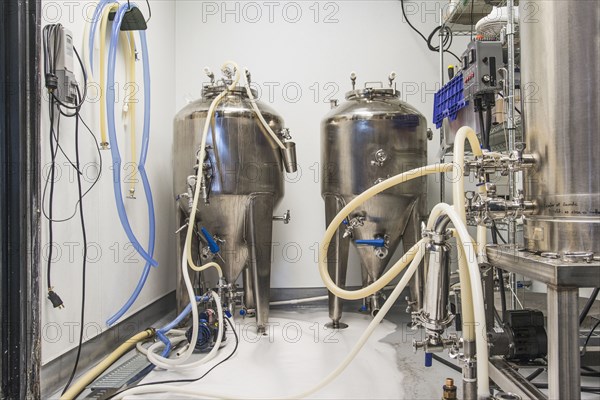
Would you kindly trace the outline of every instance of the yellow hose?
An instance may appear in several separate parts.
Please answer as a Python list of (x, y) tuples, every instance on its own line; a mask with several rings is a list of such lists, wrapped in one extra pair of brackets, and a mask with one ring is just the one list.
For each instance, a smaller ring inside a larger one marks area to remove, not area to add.
[(81, 377), (60, 397), (60, 400), (70, 400), (74, 399), (92, 382), (127, 352), (131, 350), (137, 343), (153, 337), (155, 333), (153, 329), (148, 329), (135, 335), (122, 344), (104, 359)]
[(327, 267), (327, 255), (329, 246), (334, 234), (347, 216), (355, 209), (377, 194), (386, 190), (394, 186), (408, 181), (417, 178), (432, 174), (447, 172), (451, 171), (455, 166), (451, 163), (444, 164), (436, 164), (415, 169), (408, 171), (390, 178), (368, 189), (359, 195), (346, 205), (336, 216), (329, 225), (320, 244), (319, 271), (322, 279), (329, 291), (338, 297), (352, 300), (361, 299), (377, 292), (387, 285), (414, 257), (421, 243), (421, 240), (414, 246), (389, 270), (379, 279), (367, 287), (353, 291), (344, 290), (337, 286), (330, 276)]
[(104, 100), (104, 91), (107, 90), (106, 85), (106, 66), (104, 62), (106, 55), (106, 31), (110, 12), (118, 10), (118, 4), (112, 4), (104, 9), (101, 17), (99, 33), (100, 47), (100, 60), (99, 58), (100, 68), (99, 72), (100, 76), (100, 86), (101, 90), (100, 95), (100, 125), (101, 145), (104, 150), (108, 147), (106, 116), (106, 104)]
[(137, 158), (136, 139), (136, 104), (137, 100), (134, 96), (136, 85), (136, 68), (135, 63), (136, 59), (135, 54), (135, 41), (133, 32), (129, 31), (128, 34), (128, 41), (129, 45), (126, 52), (128, 56), (128, 83), (133, 83), (133, 92), (131, 96), (129, 96), (129, 101), (127, 104), (127, 112), (129, 119), (130, 145), (131, 147), (131, 162), (134, 167), (130, 180), (129, 198), (134, 198), (137, 179), (137, 166), (136, 162)]

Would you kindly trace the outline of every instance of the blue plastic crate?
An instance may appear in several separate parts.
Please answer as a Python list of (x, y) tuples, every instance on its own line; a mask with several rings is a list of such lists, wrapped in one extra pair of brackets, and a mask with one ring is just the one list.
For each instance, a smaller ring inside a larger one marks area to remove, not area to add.
[(460, 72), (455, 76), (436, 93), (434, 97), (434, 110), (433, 121), (436, 125), (437, 128), (440, 128), (444, 119), (444, 118), (448, 118), (451, 122), (457, 118), (458, 111), (468, 105), (469, 101), (465, 100), (463, 92), (464, 85), (462, 72)]

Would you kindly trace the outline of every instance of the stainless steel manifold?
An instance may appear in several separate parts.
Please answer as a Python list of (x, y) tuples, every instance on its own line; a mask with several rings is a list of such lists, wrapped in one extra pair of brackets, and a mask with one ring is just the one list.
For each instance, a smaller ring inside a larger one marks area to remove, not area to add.
[[(241, 85), (229, 91), (216, 110), (207, 139), (205, 160), (197, 160), (202, 133), (211, 103), (232, 81), (226, 79), (214, 82), (214, 77), (210, 74), (212, 82), (204, 86), (201, 99), (191, 102), (175, 116), (173, 146), (174, 194), (177, 200), (177, 226), (185, 226), (191, 210), (198, 168), (203, 168), (202, 196), (197, 209), (195, 229), (192, 251), (199, 263), (214, 261), (221, 266), (225, 280), (218, 286), (224, 301), (232, 313), (237, 304), (243, 312), (255, 313), (259, 331), (265, 328), (269, 314), (272, 235), (273, 219), (289, 222), (289, 212), (283, 217), (273, 217), (274, 208), (279, 204), (284, 194), (284, 170), (295, 171), (294, 146), (281, 116), (266, 104), (255, 101), (268, 125), (286, 145), (287, 153), (281, 150), (258, 119), (246, 90)], [(190, 302), (178, 267), (177, 303), (179, 312)], [(199, 292), (208, 289), (201, 276), (190, 269), (194, 285)], [(177, 254), (182, 255), (185, 235), (181, 235)], [(243, 290), (238, 290), (236, 282), (243, 273)]]
[[(372, 87), (368, 82), (363, 89), (355, 89), (356, 74), (351, 75), (353, 90), (346, 94), (346, 101), (339, 105), (334, 101), (330, 113), (326, 115), (321, 124), (321, 158), (323, 171), (322, 196), (324, 200), (327, 226), (344, 206), (363, 191), (394, 175), (426, 165), (427, 159), (427, 127), (425, 117), (414, 108), (400, 99), (400, 95), (393, 85), (394, 73), (389, 76), (389, 87)], [(339, 287), (345, 285), (350, 243), (357, 249), (361, 261), (363, 285), (369, 285), (381, 276), (401, 240), (406, 251), (420, 239), (420, 222), (426, 211), (426, 178), (421, 178), (394, 187), (374, 197), (350, 214), (332, 240), (327, 256), (328, 270), (333, 279)], [(409, 301), (414, 311), (418, 310), (422, 303), (422, 267), (411, 282), (411, 297)], [(329, 310), (333, 328), (346, 327), (340, 321), (342, 313), (342, 301), (330, 293)], [(365, 306), (374, 314), (378, 312), (381, 294), (376, 294), (365, 300)]]

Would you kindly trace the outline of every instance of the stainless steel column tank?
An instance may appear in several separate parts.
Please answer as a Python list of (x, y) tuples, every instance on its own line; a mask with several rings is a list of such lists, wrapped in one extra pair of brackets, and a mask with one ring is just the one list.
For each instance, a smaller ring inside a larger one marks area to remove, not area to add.
[(596, 256), (600, 254), (600, 136), (598, 132), (600, 125), (600, 92), (597, 85), (600, 79), (600, 7), (597, 1), (527, 1), (520, 2), (521, 18), (522, 71), (526, 149), (536, 155), (536, 169), (527, 173), (525, 192), (528, 199), (537, 201), (538, 214), (525, 217), (525, 245), (529, 250), (547, 252), (594, 252)]
[[(360, 193), (387, 178), (427, 164), (427, 130), (426, 119), (414, 108), (400, 99), (400, 94), (393, 86), (394, 72), (390, 75), (388, 88), (375, 88), (366, 83), (364, 89), (355, 90), (356, 74), (351, 75), (353, 90), (346, 94), (346, 102), (334, 107), (323, 119), (321, 126), (322, 195), (324, 199), (327, 225), (344, 206)], [(357, 248), (361, 261), (364, 286), (380, 278), (401, 240), (406, 251), (420, 239), (420, 221), (426, 211), (426, 178), (420, 178), (397, 186), (379, 194), (353, 212), (339, 229), (330, 246), (327, 260), (330, 275), (339, 286), (345, 286), (349, 247), (351, 243)], [(333, 328), (346, 327), (340, 322), (342, 302), (330, 293), (329, 310)], [(417, 306), (421, 301), (421, 276), (416, 276), (412, 286), (412, 300)], [(379, 310), (379, 295), (366, 299), (366, 305), (374, 315)]]
[[(206, 185), (202, 185), (202, 196), (197, 212), (193, 251), (200, 264), (215, 260), (222, 268), (228, 286), (220, 288), (224, 302), (234, 309), (236, 301), (243, 304), (244, 309), (255, 310), (259, 330), (265, 326), (269, 312), (273, 209), (279, 204), (284, 192), (284, 183), (282, 155), (275, 141), (263, 131), (263, 127), (256, 116), (245, 89), (240, 86), (227, 94), (216, 110), (214, 121), (208, 135), (205, 160), (200, 163), (204, 171)], [(179, 226), (184, 226), (189, 215), (198, 166), (197, 158), (203, 129), (211, 102), (231, 81), (208, 84), (203, 89), (202, 98), (187, 105), (175, 117), (173, 146), (174, 192), (178, 204), (177, 221)], [(289, 138), (282, 117), (267, 105), (257, 100), (257, 104), (269, 126), (285, 140)], [(177, 302), (179, 311), (189, 303), (179, 267), (178, 274)], [(236, 289), (235, 282), (243, 271), (244, 297)], [(198, 274), (190, 270), (197, 287), (203, 286)], [(181, 257), (185, 234), (181, 234), (178, 255)]]

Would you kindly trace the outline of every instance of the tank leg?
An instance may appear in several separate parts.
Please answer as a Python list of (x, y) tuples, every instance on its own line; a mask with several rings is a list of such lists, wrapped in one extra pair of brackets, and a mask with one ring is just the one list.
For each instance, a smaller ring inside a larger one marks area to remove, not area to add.
[(274, 200), (272, 196), (268, 195), (261, 195), (255, 197), (251, 200), (248, 217), (248, 236), (250, 255), (250, 274), (254, 291), (254, 298), (256, 309), (256, 316), (258, 329), (259, 333), (265, 333), (269, 315), (270, 289), (271, 263), (272, 241), (272, 220), (274, 204)]
[[(419, 267), (411, 279), (409, 284), (410, 292), (410, 297), (407, 299), (409, 307), (406, 311), (418, 312), (422, 307), (423, 302), (424, 280), (424, 268)], [(416, 211), (413, 211), (405, 230), (402, 239), (404, 251), (406, 252), (420, 240), (420, 221)]]
[[(335, 234), (331, 242), (328, 250), (327, 259), (328, 271), (337, 286), (344, 288), (346, 283), (346, 279), (350, 238), (343, 238), (344, 229), (340, 228)], [(349, 326), (340, 321), (342, 314), (343, 303), (342, 300), (329, 292), (329, 317), (333, 321), (325, 326), (335, 329), (343, 329)], [(334, 196), (325, 196), (326, 216), (327, 226), (335, 216), (343, 207), (341, 201)]]
[(251, 267), (245, 267), (242, 273), (243, 277), (244, 293), (244, 307), (248, 310), (255, 310), (256, 306), (255, 301), (255, 293), (253, 285), (253, 276)]

